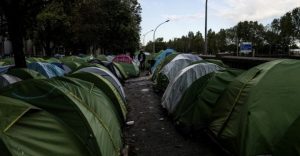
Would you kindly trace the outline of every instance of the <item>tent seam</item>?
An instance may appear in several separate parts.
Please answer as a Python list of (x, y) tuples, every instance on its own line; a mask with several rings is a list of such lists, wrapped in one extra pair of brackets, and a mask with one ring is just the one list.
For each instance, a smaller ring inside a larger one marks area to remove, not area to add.
[(101, 117), (98, 116), (97, 113), (88, 107), (87, 108), (87, 104), (82, 100), (75, 95), (71, 92), (69, 90), (69, 94), (73, 97), (77, 99), (79, 101), (85, 104), (85, 108), (86, 108), (95, 115), (102, 125), (107, 132), (107, 134), (108, 134), (111, 141), (117, 153), (118, 151), (119, 153), (119, 149), (115, 144), (113, 140), (112, 136), (109, 131), (109, 130), (106, 126), (101, 118)]
[(12, 124), (13, 125), (25, 114), (31, 109), (33, 108), (31, 107), (29, 107), (23, 112), (15, 119), (5, 128), (3, 132), (5, 133), (11, 126), (12, 128)]

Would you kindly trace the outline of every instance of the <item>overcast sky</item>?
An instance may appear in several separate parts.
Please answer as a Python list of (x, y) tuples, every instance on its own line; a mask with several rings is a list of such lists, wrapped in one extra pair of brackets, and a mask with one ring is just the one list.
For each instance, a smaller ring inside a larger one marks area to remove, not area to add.
[[(154, 28), (159, 24), (168, 19), (172, 20), (158, 28), (155, 38), (162, 37), (167, 40), (185, 35), (190, 31), (194, 32), (199, 31), (204, 35), (204, 22), (205, 4), (205, 0), (139, 0), (142, 7), (142, 23), (141, 40), (143, 40), (143, 34)], [(277, 18), (297, 7), (300, 7), (300, 0), (208, 0), (208, 28), (218, 31), (222, 28), (229, 28), (237, 24), (237, 22), (245, 20), (257, 20), (265, 25), (271, 22), (275, 18)], [(153, 34), (149, 33), (146, 37), (146, 42), (153, 39)]]

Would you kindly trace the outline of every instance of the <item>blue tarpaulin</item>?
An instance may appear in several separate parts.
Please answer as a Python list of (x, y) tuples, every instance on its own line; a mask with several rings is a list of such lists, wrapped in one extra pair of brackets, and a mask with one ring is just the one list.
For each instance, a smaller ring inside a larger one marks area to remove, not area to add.
[(36, 71), (48, 78), (50, 78), (60, 76), (64, 76), (64, 70), (53, 64), (47, 63), (36, 62), (34, 63), (30, 63), (28, 66), (28, 68)]
[(163, 59), (164, 61), (164, 58), (171, 54), (175, 52), (173, 49), (166, 49), (166, 50), (162, 52), (162, 53), (155, 58), (155, 63), (153, 67), (152, 66), (151, 71), (153, 74), (156, 68)]
[(0, 69), (0, 74), (2, 74), (6, 73), (9, 68), (14, 66), (10, 65), (7, 65), (9, 66), (1, 66)]

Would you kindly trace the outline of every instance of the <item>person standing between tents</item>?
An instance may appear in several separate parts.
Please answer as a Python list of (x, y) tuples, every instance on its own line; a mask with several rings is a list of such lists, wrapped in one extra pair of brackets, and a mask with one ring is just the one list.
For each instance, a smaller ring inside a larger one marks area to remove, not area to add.
[(140, 63), (140, 69), (143, 70), (145, 69), (145, 64), (146, 56), (142, 50), (141, 50), (139, 54), (138, 55), (138, 59)]

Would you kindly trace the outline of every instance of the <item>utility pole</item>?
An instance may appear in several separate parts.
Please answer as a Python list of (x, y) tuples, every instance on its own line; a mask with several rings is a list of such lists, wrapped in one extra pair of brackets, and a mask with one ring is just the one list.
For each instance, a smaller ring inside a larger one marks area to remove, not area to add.
[(207, 31), (207, 6), (208, 0), (206, 0), (205, 9), (205, 42), (204, 51), (204, 55), (207, 55), (208, 46)]

